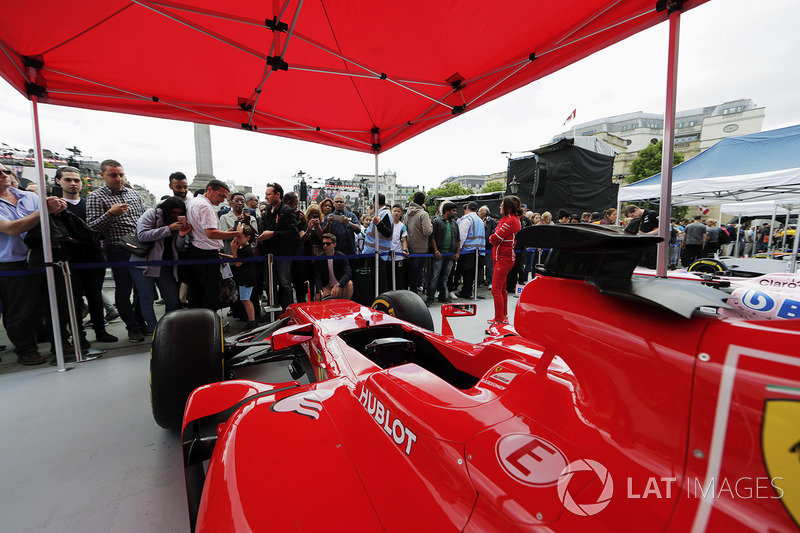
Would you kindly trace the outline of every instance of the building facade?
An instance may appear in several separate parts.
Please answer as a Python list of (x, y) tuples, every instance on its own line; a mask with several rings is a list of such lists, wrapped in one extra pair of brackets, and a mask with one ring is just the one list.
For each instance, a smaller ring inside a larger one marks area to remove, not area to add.
[[(676, 116), (674, 149), (688, 160), (697, 155), (723, 138), (761, 132), (765, 115), (765, 107), (759, 107), (750, 99), (739, 99), (701, 108), (678, 111)], [(613, 146), (620, 153), (615, 157), (614, 176), (619, 179), (630, 174), (630, 163), (638, 156), (638, 152), (650, 144), (663, 140), (664, 116), (661, 114), (639, 112), (607, 117), (576, 125), (573, 129), (553, 136), (552, 142), (578, 135), (599, 137)]]

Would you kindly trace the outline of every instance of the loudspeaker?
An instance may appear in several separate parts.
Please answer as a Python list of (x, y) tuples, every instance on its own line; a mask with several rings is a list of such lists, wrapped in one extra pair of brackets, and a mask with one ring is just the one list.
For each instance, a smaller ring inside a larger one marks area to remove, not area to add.
[(535, 172), (532, 190), (532, 196), (537, 197), (543, 196), (545, 191), (546, 186), (547, 174), (547, 168), (545, 164), (537, 163)]

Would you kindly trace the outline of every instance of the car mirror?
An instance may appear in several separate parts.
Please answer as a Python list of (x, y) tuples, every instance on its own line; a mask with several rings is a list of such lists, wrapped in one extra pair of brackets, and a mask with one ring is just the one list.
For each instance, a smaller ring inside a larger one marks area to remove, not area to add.
[(279, 351), (308, 341), (313, 338), (315, 329), (313, 324), (301, 324), (282, 328), (274, 333), (271, 339), (273, 351)]

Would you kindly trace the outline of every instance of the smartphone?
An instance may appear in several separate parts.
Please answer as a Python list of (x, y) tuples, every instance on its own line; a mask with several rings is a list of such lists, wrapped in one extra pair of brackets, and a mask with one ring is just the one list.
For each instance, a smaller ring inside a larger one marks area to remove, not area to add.
[(59, 185), (54, 185), (52, 188), (52, 196), (61, 197), (63, 197), (63, 188)]
[(184, 223), (186, 222), (186, 216), (178, 216), (178, 221)]

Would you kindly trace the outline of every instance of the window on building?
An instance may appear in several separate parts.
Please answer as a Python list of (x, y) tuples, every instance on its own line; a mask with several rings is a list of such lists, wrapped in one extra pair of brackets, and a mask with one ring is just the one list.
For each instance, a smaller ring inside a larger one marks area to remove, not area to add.
[(727, 108), (723, 109), (723, 113), (721, 114), (725, 115), (744, 112), (743, 111), (745, 106), (737, 106), (735, 107)]

